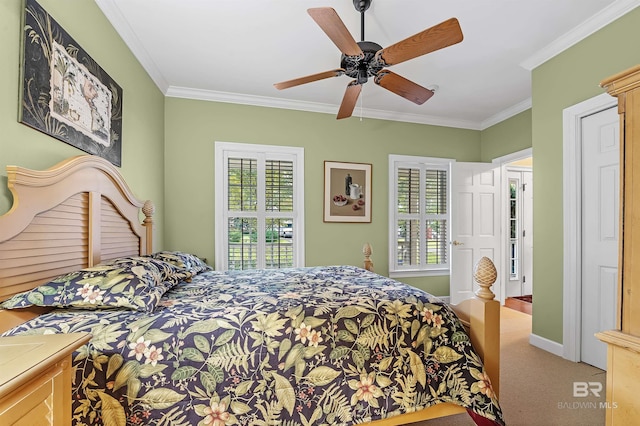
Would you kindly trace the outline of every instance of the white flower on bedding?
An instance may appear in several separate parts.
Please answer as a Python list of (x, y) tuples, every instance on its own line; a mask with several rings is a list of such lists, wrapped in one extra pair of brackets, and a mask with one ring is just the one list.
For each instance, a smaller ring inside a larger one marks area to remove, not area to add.
[(135, 355), (136, 359), (139, 361), (141, 360), (143, 355), (145, 355), (148, 350), (150, 344), (150, 340), (145, 341), (143, 336), (140, 336), (137, 341), (129, 344), (129, 347), (131, 350), (128, 355), (130, 357)]
[(104, 290), (96, 289), (94, 291), (94, 286), (86, 282), (82, 288), (78, 290), (76, 294), (82, 297), (84, 302), (87, 302), (91, 304), (95, 304), (103, 299), (103, 296), (105, 292)]
[(315, 330), (311, 330), (311, 331), (308, 338), (309, 340), (309, 346), (312, 346), (317, 347), (319, 343), (320, 343), (324, 340), (323, 339), (320, 332)]
[(295, 338), (296, 341), (300, 340), (303, 344), (306, 343), (307, 339), (310, 335), (312, 331), (312, 329), (310, 326), (306, 326), (304, 322), (300, 324), (300, 327), (295, 329), (294, 331), (296, 335)]
[(441, 328), (444, 323), (444, 320), (442, 316), (443, 315), (435, 314), (433, 310), (424, 307), (421, 313), (423, 321), (430, 325), (437, 328)]
[(374, 407), (378, 408), (379, 406), (378, 398), (384, 396), (384, 394), (380, 388), (375, 384), (375, 373), (373, 372), (366, 375), (361, 373), (360, 380), (349, 380), (348, 384), (351, 389), (356, 390), (356, 392), (352, 394), (351, 405), (356, 405), (356, 402), (363, 401)]
[(480, 379), (479, 381), (474, 383), (471, 388), (472, 392), (479, 392), (486, 395), (490, 398), (494, 398), (495, 394), (492, 388), (490, 377), (483, 372), (477, 375), (474, 374), (474, 377)]
[(145, 364), (150, 364), (155, 367), (158, 361), (160, 361), (164, 359), (163, 355), (160, 353), (162, 352), (162, 348), (157, 348), (153, 345), (146, 350), (144, 354), (146, 358), (145, 360)]
[(229, 419), (231, 415), (226, 411), (227, 409), (225, 402), (219, 402), (211, 401), (210, 406), (205, 408), (204, 410), (206, 417), (202, 422), (206, 425), (219, 426), (224, 426)]

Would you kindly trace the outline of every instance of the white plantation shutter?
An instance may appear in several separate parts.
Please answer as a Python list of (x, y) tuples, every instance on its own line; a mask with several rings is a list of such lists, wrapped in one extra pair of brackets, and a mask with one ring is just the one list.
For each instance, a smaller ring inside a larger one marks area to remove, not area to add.
[(425, 194), (424, 201), (425, 205), (427, 253), (426, 263), (434, 265), (448, 265), (448, 208), (449, 204), (448, 187), (448, 171), (441, 169), (433, 169), (428, 164), (425, 173)]
[(294, 161), (266, 160), (266, 211), (271, 212), (282, 212), (286, 217), (267, 217), (266, 222), (266, 268), (294, 267), (293, 238), (285, 238), (282, 230), (290, 227), (293, 235), (294, 205), (293, 189), (294, 185)]
[(420, 232), (420, 208), (421, 204), (420, 189), (420, 168), (414, 168), (398, 167), (396, 175), (396, 184), (397, 204), (396, 213), (397, 233), (396, 237), (398, 246), (396, 261), (397, 265), (419, 265), (421, 257)]
[(444, 274), (448, 273), (449, 263), (449, 188), (450, 160), (391, 155), (389, 164), (391, 201), (390, 206), (390, 273), (396, 276), (409, 275)]
[(227, 181), (228, 191), (228, 209), (232, 211), (256, 211), (257, 205), (257, 182), (258, 178), (257, 173), (257, 160), (248, 158), (229, 158), (228, 163)]
[(273, 146), (225, 143), (217, 142), (216, 150), (216, 269), (225, 270), (295, 267), (304, 265), (304, 242), (303, 149)]
[(270, 211), (292, 212), (294, 210), (293, 195), (293, 185), (294, 165), (293, 161), (266, 160), (266, 209)]

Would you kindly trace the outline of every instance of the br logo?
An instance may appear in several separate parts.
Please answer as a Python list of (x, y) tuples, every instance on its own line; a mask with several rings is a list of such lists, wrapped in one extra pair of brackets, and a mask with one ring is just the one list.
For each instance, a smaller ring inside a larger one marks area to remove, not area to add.
[(603, 388), (602, 383), (598, 382), (573, 382), (573, 397), (586, 397), (591, 394), (596, 397), (600, 397), (600, 394)]

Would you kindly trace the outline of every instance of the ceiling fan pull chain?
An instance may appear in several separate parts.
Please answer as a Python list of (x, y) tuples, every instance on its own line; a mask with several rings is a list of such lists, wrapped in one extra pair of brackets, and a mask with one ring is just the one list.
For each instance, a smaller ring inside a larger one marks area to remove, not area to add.
[(364, 86), (362, 86), (361, 93), (359, 101), (360, 101), (360, 121), (363, 121), (363, 104), (364, 90)]

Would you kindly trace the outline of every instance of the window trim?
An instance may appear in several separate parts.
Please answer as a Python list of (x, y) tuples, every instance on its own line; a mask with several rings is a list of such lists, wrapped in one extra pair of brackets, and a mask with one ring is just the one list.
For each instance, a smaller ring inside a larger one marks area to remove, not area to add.
[[(304, 204), (304, 148), (296, 147), (226, 142), (216, 141), (214, 149), (214, 176), (215, 224), (214, 228), (215, 236), (215, 262), (216, 270), (224, 271), (228, 270), (228, 254), (227, 249), (228, 237), (228, 212), (225, 208), (225, 201), (228, 195), (228, 187), (225, 173), (227, 160), (231, 156), (239, 156), (243, 158), (281, 159), (286, 156), (294, 161), (293, 202), (293, 210), (292, 214), (295, 232), (293, 238), (293, 267), (305, 267)], [(256, 212), (258, 220), (259, 235), (265, 232), (264, 225), (261, 220), (267, 216), (272, 217), (278, 217), (277, 213)], [(259, 188), (264, 188), (264, 177), (258, 179), (259, 196), (264, 195)], [(264, 168), (259, 166), (259, 170), (264, 172)]]
[[(389, 210), (388, 249), (389, 275), (391, 278), (414, 277), (437, 276), (446, 276), (450, 275), (451, 254), (450, 243), (447, 248), (447, 256), (448, 262), (446, 267), (438, 266), (430, 266), (425, 265), (419, 266), (398, 268), (396, 264), (397, 240), (397, 223), (398, 219), (397, 204), (397, 171), (398, 167), (417, 167), (432, 166), (439, 169), (446, 169), (447, 173), (447, 235), (451, 240), (451, 189), (452, 165), (455, 161), (454, 159), (431, 157), (413, 156), (390, 154), (388, 172), (389, 170)], [(421, 203), (423, 200), (423, 194), (421, 194)]]

